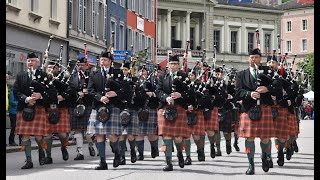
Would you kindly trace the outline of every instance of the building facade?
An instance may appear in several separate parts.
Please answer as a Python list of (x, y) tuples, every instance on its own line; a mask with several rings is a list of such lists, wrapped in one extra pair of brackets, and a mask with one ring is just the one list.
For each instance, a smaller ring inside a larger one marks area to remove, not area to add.
[(285, 11), (281, 19), (282, 26), (281, 35), (281, 51), (284, 53), (288, 53), (288, 57), (287, 59), (290, 64), (292, 63), (294, 55), (298, 55), (297, 56), (294, 67), (293, 65), (294, 72), (297, 67), (296, 63), (303, 61), (306, 56), (310, 53), (314, 52), (314, 3), (308, 1), (307, 3), (303, 2), (302, 3), (298, 0), (292, 0), (278, 7)]
[(137, 54), (140, 51), (147, 50), (146, 62), (142, 62), (148, 65), (153, 65), (156, 63), (155, 58), (155, 51), (156, 47), (155, 43), (156, 37), (156, 16), (157, 0), (146, 0), (142, 1), (136, 0), (127, 0), (127, 46), (127, 50), (133, 51), (133, 54)]
[[(199, 61), (202, 56), (202, 50), (206, 48), (206, 60), (211, 66), (213, 59), (213, 49), (215, 44), (217, 54), (216, 59), (216, 63), (221, 65), (224, 64), (229, 68), (233, 67), (239, 69), (243, 69), (247, 67), (248, 55), (250, 50), (256, 47), (256, 29), (258, 29), (260, 34), (260, 47), (264, 56), (270, 53), (276, 47), (277, 39), (277, 34), (281, 34), (281, 16), (284, 12), (275, 7), (256, 3), (230, 3), (225, 0), (201, 1), (160, 0), (158, 4), (158, 14), (157, 59), (159, 62), (163, 61), (170, 52), (179, 52), (182, 56), (185, 52), (186, 39), (190, 39), (190, 52), (188, 52), (188, 67), (193, 67), (198, 59)], [(266, 56), (262, 59), (266, 62)]]
[(14, 0), (7, 0), (6, 5), (6, 67), (7, 71), (11, 71), (13, 73), (12, 82), (18, 72), (26, 70), (26, 61), (28, 53), (33, 52), (37, 54), (42, 64), (43, 54), (47, 47), (50, 36), (53, 35), (54, 37), (51, 42), (51, 45), (49, 53), (49, 59), (55, 59), (59, 58), (60, 45), (63, 45), (63, 50), (62, 61), (65, 65), (67, 61), (67, 48), (68, 44), (67, 35), (67, 0), (26, 0), (22, 1)]

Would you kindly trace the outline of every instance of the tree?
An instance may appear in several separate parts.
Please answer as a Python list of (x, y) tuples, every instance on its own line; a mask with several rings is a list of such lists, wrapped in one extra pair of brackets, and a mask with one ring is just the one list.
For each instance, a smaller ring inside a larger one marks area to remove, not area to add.
[(282, 0), (282, 3), (286, 3), (287, 2), (291, 0)]
[(309, 54), (308, 54), (306, 58), (305, 58), (303, 62), (298, 63), (299, 68), (303, 68), (303, 72), (305, 73), (309, 76), (310, 86), (311, 84), (311, 89), (314, 90), (314, 52), (313, 52)]

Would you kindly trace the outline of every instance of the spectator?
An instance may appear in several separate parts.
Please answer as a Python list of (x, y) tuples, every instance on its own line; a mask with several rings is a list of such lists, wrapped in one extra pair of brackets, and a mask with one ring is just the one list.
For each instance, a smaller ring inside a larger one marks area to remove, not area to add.
[(310, 118), (311, 118), (312, 114), (312, 108), (310, 104), (311, 103), (307, 103), (305, 107), (305, 111), (307, 116)]

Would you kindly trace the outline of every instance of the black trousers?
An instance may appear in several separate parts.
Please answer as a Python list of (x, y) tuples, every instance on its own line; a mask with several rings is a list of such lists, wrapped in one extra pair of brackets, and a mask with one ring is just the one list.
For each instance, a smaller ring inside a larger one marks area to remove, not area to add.
[[(9, 113), (10, 122), (11, 126), (11, 129), (9, 137), (9, 144), (13, 144), (15, 141), (14, 142), (15, 132), (16, 124), (17, 114), (13, 114)], [(21, 135), (19, 135), (19, 145), (21, 142)]]

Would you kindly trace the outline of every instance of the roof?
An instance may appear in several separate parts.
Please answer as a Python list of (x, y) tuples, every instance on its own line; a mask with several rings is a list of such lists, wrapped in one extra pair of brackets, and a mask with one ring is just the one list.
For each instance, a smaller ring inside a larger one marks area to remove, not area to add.
[(312, 3), (297, 3), (297, 0), (293, 0), (289, 1), (280, 5), (276, 6), (278, 8), (282, 10), (284, 10), (297, 9), (310, 7), (311, 9), (311, 7), (314, 8), (314, 4)]
[(257, 8), (263, 9), (274, 10), (282, 10), (276, 7), (265, 5), (257, 3), (248, 3), (234, 2), (230, 3), (226, 0), (216, 0), (217, 2), (217, 4), (226, 5), (235, 6), (242, 7)]

